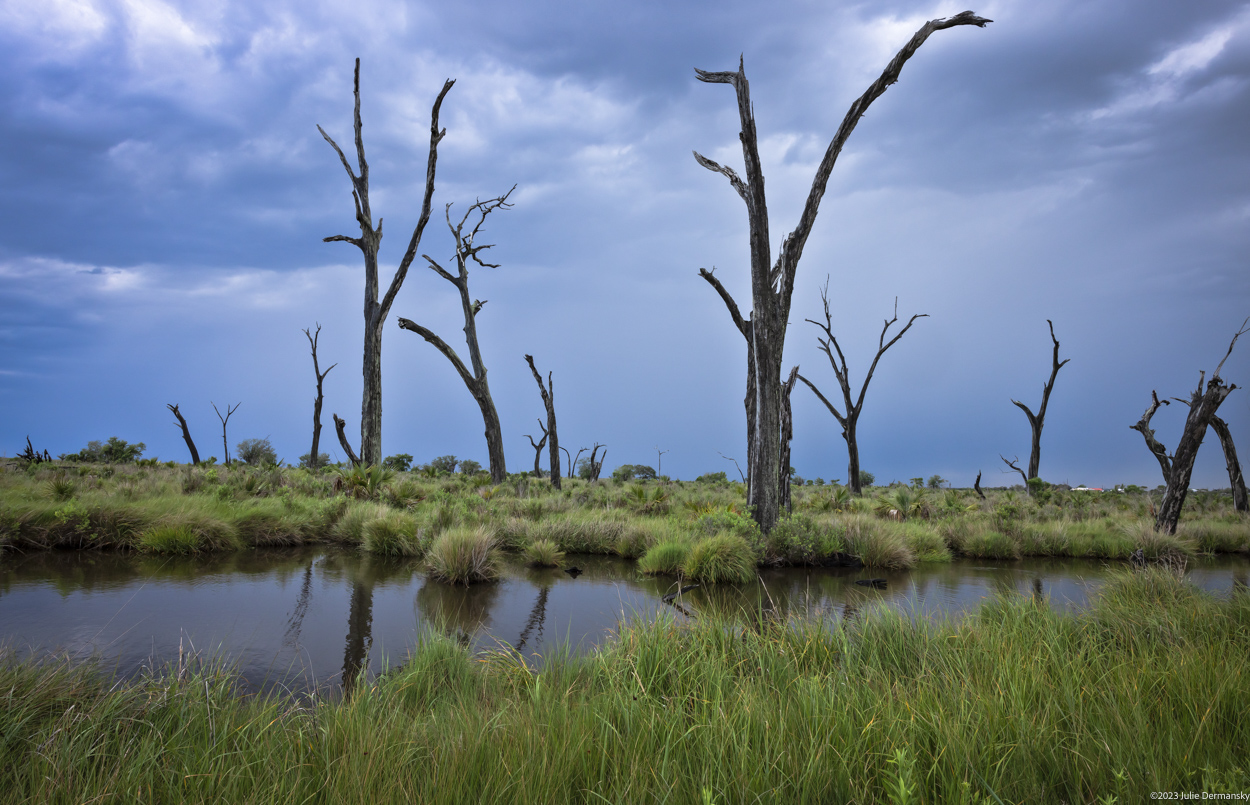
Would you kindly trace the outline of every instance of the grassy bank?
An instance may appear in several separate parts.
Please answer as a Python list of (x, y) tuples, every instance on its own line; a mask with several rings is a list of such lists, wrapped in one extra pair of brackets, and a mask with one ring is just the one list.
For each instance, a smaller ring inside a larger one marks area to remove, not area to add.
[(1228, 498), (1211, 493), (1191, 494), (1178, 535), (1164, 538), (1152, 531), (1147, 494), (1047, 491), (1042, 501), (1008, 491), (992, 491), (984, 501), (966, 489), (923, 493), (908, 488), (876, 489), (857, 499), (843, 488), (802, 486), (794, 490), (794, 511), (764, 538), (749, 517), (743, 484), (690, 482), (594, 483), (567, 478), (559, 491), (544, 480), (519, 475), (494, 488), (484, 476), (423, 477), (416, 474), (313, 472), (288, 468), (34, 465), (25, 470), (0, 470), (0, 549), (117, 549), (161, 553), (188, 553), (332, 541), (387, 555), (423, 558), (445, 533), (472, 531), (496, 549), (524, 552), (541, 543), (556, 553), (612, 554), (641, 561), (645, 571), (730, 580), (748, 575), (751, 566), (824, 564), (857, 560), (871, 567), (902, 569), (959, 555), (997, 559), (1056, 556), (1123, 560), (1139, 548), (1150, 558), (1226, 552), (1250, 552), (1250, 519), (1233, 512)]
[(930, 625), (879, 612), (836, 628), (808, 622), (754, 624), (658, 622), (630, 625), (599, 654), (551, 658), (539, 674), (507, 655), (475, 657), (441, 636), (426, 637), (403, 668), (363, 688), (348, 702), (300, 704), (280, 699), (237, 698), (229, 675), (208, 669), (118, 687), (87, 669), (5, 663), (0, 671), (0, 798), (5, 801), (490, 802), (1143, 802), (1151, 791), (1239, 792), (1249, 790), (1250, 595), (1215, 600), (1160, 570), (1115, 578), (1087, 612), (1067, 617), (1023, 598), (996, 599), (959, 624)]

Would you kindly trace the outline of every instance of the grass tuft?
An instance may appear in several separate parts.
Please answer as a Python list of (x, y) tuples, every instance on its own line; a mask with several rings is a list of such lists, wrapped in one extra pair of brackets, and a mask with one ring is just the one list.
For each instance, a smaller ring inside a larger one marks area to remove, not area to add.
[(427, 554), (427, 565), (431, 578), (454, 584), (468, 584), (495, 580), (499, 574), (498, 552), (490, 532), (484, 528), (457, 527), (445, 531), (434, 540)]
[(730, 534), (721, 534), (698, 541), (691, 547), (681, 569), (684, 576), (695, 581), (710, 583), (726, 582), (733, 583), (746, 583), (755, 578), (756, 572), (755, 556), (749, 544), (741, 537)]

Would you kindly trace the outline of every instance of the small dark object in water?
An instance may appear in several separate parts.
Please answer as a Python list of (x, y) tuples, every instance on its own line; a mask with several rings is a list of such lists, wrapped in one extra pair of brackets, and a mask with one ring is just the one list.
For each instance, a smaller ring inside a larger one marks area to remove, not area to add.
[(672, 603), (678, 595), (683, 595), (698, 587), (698, 584), (686, 585), (688, 586), (681, 587), (679, 591), (667, 594), (662, 597), (662, 601), (665, 603)]
[(853, 582), (857, 585), (874, 588), (875, 589), (886, 589), (888, 580), (880, 578), (874, 578), (872, 579), (860, 579)]
[(566, 572), (570, 575), (575, 578), (581, 574), (582, 570), (577, 567), (571, 567), (566, 569)]
[(1132, 567), (1139, 569), (1145, 568), (1147, 564), (1147, 561), (1144, 555), (1144, 552), (1140, 547), (1130, 555), (1129, 560)]

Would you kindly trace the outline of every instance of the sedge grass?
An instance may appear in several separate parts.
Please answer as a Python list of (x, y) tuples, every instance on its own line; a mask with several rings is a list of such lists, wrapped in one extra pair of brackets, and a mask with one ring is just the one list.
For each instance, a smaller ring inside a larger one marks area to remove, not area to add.
[(1152, 790), (1237, 794), (1250, 788), (1250, 720), (1244, 697), (1250, 678), (1250, 595), (1217, 600), (1162, 571), (1117, 576), (1084, 614), (1064, 615), (1020, 596), (991, 600), (973, 618), (935, 624), (876, 611), (839, 626), (810, 620), (746, 628), (718, 620), (630, 622), (597, 654), (557, 653), (536, 673), (514, 654), (474, 656), (449, 637), (427, 634), (402, 669), (358, 686), (350, 700), (297, 703), (277, 697), (238, 697), (227, 674), (210, 667), (115, 686), (89, 668), (0, 661), (0, 733), (5, 751), (0, 787), (8, 801), (321, 802), (850, 802), (1146, 802)]

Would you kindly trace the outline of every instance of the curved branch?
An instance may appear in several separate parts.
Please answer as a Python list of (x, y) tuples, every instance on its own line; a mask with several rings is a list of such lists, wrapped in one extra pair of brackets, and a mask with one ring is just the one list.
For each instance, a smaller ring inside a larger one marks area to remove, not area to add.
[(1028, 479), (1024, 470), (1018, 466), (1018, 457), (1015, 457), (1014, 460), (1008, 460), (1000, 454), (1000, 459), (1009, 467), (1019, 473), (1024, 481), (1025, 488), (1028, 489)]
[(456, 352), (437, 335), (428, 329), (406, 318), (400, 317), (396, 320), (400, 328), (415, 332), (436, 348), (450, 361), (465, 383), (471, 388), (476, 387), (477, 379), (467, 368)]
[(1170, 405), (1168, 400), (1160, 400), (1157, 396), (1157, 392), (1152, 390), (1152, 401), (1136, 424), (1130, 426), (1131, 429), (1138, 430), (1143, 436), (1150, 451), (1155, 457), (1161, 468), (1165, 484), (1170, 483), (1172, 472), (1172, 462), (1164, 445), (1156, 439), (1154, 430), (1150, 428), (1150, 421), (1161, 405)]
[(701, 155), (696, 151), (691, 151), (699, 165), (711, 171), (720, 173), (726, 176), (733, 188), (744, 201), (748, 201), (748, 191), (744, 182), (731, 167), (722, 165)]
[(332, 414), (340, 444), (354, 466), (359, 466), (361, 461), (352, 448), (348, 440), (345, 432), (346, 422), (336, 414)]
[(710, 272), (700, 267), (698, 274), (710, 284), (720, 296), (728, 309), (735, 326), (749, 342), (751, 335), (751, 329), (749, 324), (744, 320), (734, 299), (714, 275), (715, 267)]
[(844, 429), (847, 427), (847, 420), (819, 390), (812, 382), (800, 374), (798, 374), (797, 379), (805, 383), (828, 409)]

